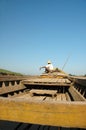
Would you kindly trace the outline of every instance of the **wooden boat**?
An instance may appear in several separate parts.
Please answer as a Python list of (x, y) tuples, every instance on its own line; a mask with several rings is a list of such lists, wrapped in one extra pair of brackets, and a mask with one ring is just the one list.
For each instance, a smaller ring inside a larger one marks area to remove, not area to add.
[[(0, 77), (0, 120), (15, 121), (17, 122), (28, 123), (43, 125), (57, 126), (61, 127), (80, 128), (86, 128), (86, 85), (85, 83), (83, 85), (81, 76), (80, 79), (80, 83), (79, 81), (79, 77), (76, 77), (70, 76), (64, 73), (50, 73), (48, 74), (44, 74), (40, 76), (20, 77)], [(84, 78), (84, 82), (85, 82), (86, 82), (86, 78)]]

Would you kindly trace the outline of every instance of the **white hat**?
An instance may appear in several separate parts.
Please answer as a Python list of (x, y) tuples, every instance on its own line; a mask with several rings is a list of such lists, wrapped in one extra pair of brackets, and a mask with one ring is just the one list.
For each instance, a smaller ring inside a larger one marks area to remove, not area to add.
[(51, 62), (52, 61), (48, 60), (48, 64), (51, 64)]

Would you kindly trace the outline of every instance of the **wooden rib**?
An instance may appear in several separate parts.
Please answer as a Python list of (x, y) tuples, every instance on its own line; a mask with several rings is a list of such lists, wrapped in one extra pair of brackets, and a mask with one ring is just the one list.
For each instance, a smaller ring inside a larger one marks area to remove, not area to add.
[(66, 95), (65, 94), (61, 94), (61, 97), (62, 101), (66, 101)]
[(68, 93), (66, 91), (65, 96), (66, 94), (66, 99), (67, 101), (71, 101), (71, 99)]
[(17, 91), (18, 90), (22, 90), (26, 88), (25, 86), (9, 86), (7, 87), (1, 87), (0, 90), (0, 94), (5, 94), (11, 92)]
[(75, 86), (71, 86), (69, 89), (69, 91), (71, 95), (75, 102), (76, 101), (86, 101), (86, 99), (73, 87)]
[(57, 94), (57, 101), (61, 101), (61, 94)]

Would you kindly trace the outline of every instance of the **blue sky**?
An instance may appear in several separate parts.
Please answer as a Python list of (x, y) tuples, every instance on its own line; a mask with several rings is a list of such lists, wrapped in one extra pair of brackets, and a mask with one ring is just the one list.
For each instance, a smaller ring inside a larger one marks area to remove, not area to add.
[(51, 60), (55, 68), (56, 67), (57, 67), (61, 69), (65, 63), (68, 57), (70, 56), (70, 57), (64, 69), (64, 72), (78, 75), (82, 75), (86, 74), (86, 1), (84, 0), (0, 0), (0, 68), (2, 68), (10, 70), (16, 72), (20, 72), (24, 74), (40, 74), (44, 71), (39, 70), (39, 66), (46, 65), (48, 60)]

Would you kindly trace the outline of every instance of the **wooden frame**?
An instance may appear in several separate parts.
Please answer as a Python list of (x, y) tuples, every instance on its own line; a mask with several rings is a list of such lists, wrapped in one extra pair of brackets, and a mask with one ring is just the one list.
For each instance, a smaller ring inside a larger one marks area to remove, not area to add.
[(74, 87), (75, 86), (70, 86), (69, 89), (69, 91), (72, 96), (74, 101), (86, 101), (86, 99), (83, 97), (84, 96), (80, 94)]
[(36, 124), (47, 125), (55, 126), (68, 127), (85, 128), (86, 128), (86, 103), (85, 101), (81, 102), (73, 102), (69, 101), (63, 102), (47, 102), (35, 101), (23, 99), (14, 99), (0, 98), (0, 120), (5, 120), (21, 122), (28, 123)]

